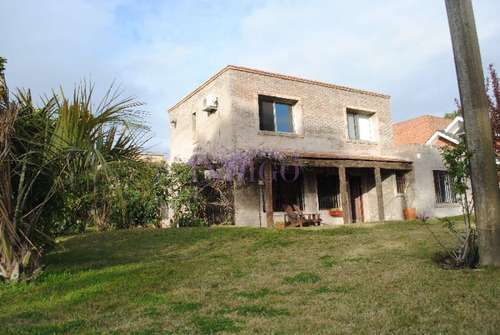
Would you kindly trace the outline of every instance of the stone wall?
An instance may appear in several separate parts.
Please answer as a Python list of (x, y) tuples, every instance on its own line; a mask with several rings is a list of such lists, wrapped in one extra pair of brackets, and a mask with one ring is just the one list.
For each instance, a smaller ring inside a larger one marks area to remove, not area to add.
[(408, 191), (408, 198), (413, 201), (412, 207), (416, 208), (418, 217), (427, 217), (432, 218), (459, 215), (462, 213), (459, 203), (443, 204), (438, 204), (436, 201), (433, 172), (434, 170), (447, 171), (438, 149), (439, 148), (425, 145), (413, 144), (401, 148), (401, 152), (414, 160), (413, 167), (413, 175), (410, 179), (410, 185)]
[[(170, 125), (170, 161), (177, 159), (185, 161), (191, 157), (194, 151), (198, 147), (205, 150), (212, 150), (221, 144), (230, 147), (234, 143), (235, 131), (232, 127), (231, 122), (232, 99), (230, 87), (230, 72), (221, 72), (215, 79), (204, 84), (175, 106), (169, 110), (169, 122), (176, 121), (176, 126)], [(216, 111), (211, 112), (203, 111), (203, 99), (210, 95), (217, 97), (218, 101), (218, 107)]]
[(391, 221), (394, 220), (404, 220), (404, 215), (402, 210), (404, 206), (404, 198), (403, 194), (397, 194), (395, 171), (393, 170), (381, 170), (383, 194), (385, 220)]

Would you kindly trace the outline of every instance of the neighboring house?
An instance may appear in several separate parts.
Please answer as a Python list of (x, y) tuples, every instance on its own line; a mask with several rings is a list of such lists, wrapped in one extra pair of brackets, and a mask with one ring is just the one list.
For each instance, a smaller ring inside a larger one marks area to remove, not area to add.
[[(403, 218), (403, 181), (406, 173), (412, 171), (412, 160), (404, 157), (393, 145), (392, 122), (389, 96), (346, 87), (235, 66), (227, 66), (175, 105), (169, 109), (171, 158), (187, 161), (196, 150), (213, 150), (214, 143), (236, 150), (260, 147), (265, 147), (284, 153), (302, 152), (301, 157), (306, 168), (302, 170), (298, 179), (291, 184), (279, 178), (273, 181), (272, 192), (266, 192), (258, 182), (234, 183), (234, 219), (236, 225), (263, 226), (269, 225), (264, 204), (272, 201), (273, 207), (266, 210), (272, 211), (274, 221), (283, 221), (283, 203), (298, 204), (304, 212), (320, 213), (324, 223), (341, 223), (398, 220)], [(334, 207), (343, 208), (343, 217), (335, 218), (328, 215), (328, 210)]]
[(460, 142), (460, 138), (464, 133), (463, 117), (457, 116), (454, 120), (426, 115), (402, 122), (393, 124), (394, 142), (402, 154), (413, 161), (413, 172), (412, 177), (409, 181), (410, 186), (408, 192), (415, 194), (413, 205), (417, 210), (418, 215), (422, 217), (440, 217), (457, 215), (461, 214), (461, 207), (454, 196), (449, 177), (445, 174), (447, 170), (438, 148), (446, 145), (454, 147)]
[(438, 131), (443, 130), (453, 121), (450, 119), (428, 115), (425, 115), (394, 124), (393, 126), (394, 146), (399, 147), (411, 144), (424, 144)]
[(427, 115), (419, 117), (393, 124), (394, 144), (396, 147), (400, 147), (410, 144), (425, 144), (435, 146), (442, 146), (449, 145), (453, 146), (459, 143), (461, 134), (462, 136), (464, 131), (463, 124), (463, 118), (460, 116), (455, 117), (455, 119), (451, 119)]
[(464, 125), (462, 116), (457, 116), (443, 129), (438, 130), (427, 140), (425, 144), (435, 146), (446, 146), (446, 145), (454, 147), (461, 141), (461, 137), (464, 136)]
[(161, 153), (152, 153), (144, 152), (140, 154), (139, 155), (139, 159), (144, 161), (156, 163), (159, 162), (166, 162), (165, 155)]

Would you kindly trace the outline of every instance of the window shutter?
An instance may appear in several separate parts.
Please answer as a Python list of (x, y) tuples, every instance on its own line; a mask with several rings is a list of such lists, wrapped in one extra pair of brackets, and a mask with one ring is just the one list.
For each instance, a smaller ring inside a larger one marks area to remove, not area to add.
[(358, 115), (359, 138), (361, 140), (366, 140), (370, 141), (371, 139), (371, 127), (370, 116), (364, 115)]

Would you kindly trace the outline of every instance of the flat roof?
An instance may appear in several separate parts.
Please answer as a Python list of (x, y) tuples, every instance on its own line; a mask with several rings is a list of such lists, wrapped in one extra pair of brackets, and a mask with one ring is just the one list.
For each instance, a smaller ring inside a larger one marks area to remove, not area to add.
[(383, 94), (337, 85), (306, 79), (264, 71), (238, 66), (228, 65), (194, 90), (168, 110), (168, 112), (172, 111), (195, 94), (201, 90), (220, 76), (227, 71), (232, 70), (249, 73), (265, 76), (298, 82), (307, 84), (320, 86), (330, 88), (351, 92), (384, 98), (389, 98), (391, 96)]

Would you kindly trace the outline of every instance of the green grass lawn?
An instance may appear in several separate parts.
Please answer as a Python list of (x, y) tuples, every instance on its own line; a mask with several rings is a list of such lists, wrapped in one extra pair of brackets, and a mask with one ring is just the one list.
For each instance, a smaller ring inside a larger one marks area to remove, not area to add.
[(352, 333), (406, 333), (500, 334), (500, 270), (492, 269), (470, 270), (443, 270), (433, 260), (433, 255), (443, 250), (429, 231), (429, 226), (447, 247), (454, 246), (453, 237), (438, 223), (398, 223), (356, 225), (328, 228), (281, 229), (223, 228), (146, 229), (101, 232), (67, 238), (59, 247), (45, 258), (46, 265), (42, 274), (30, 284), (0, 285), (0, 333), (15, 334), (94, 333), (116, 334), (123, 333), (148, 334), (166, 333), (185, 334), (226, 333), (287, 334)]

